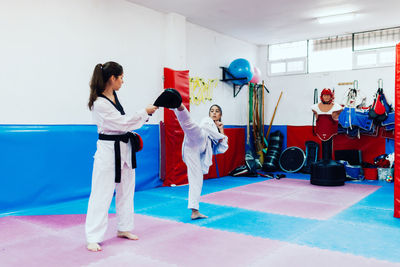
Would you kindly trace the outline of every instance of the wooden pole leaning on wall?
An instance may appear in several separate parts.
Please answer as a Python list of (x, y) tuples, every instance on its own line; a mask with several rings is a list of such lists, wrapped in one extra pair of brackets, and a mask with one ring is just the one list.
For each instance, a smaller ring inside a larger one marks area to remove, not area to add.
[(267, 132), (266, 139), (267, 141), (271, 130), (271, 129), (273, 122), (277, 109), (278, 106), (282, 96), (283, 92), (283, 90), (280, 94), (279, 98), (275, 107), (273, 115), (271, 119), (269, 127)]
[(265, 129), (264, 124), (265, 126), (264, 116), (265, 118), (264, 111), (264, 79), (262, 82), (262, 90), (261, 88), (262, 92), (262, 135), (264, 138), (265, 134)]

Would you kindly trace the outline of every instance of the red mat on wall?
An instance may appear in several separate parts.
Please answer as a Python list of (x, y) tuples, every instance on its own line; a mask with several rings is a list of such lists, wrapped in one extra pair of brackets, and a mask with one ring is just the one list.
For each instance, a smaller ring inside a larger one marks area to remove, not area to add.
[(400, 218), (400, 105), (398, 104), (400, 100), (400, 44), (397, 44), (396, 49), (396, 59), (395, 82), (395, 138), (395, 161), (398, 164), (395, 164), (394, 181), (394, 217)]
[[(245, 128), (228, 128), (223, 130), (228, 137), (229, 149), (223, 154), (213, 155), (213, 164), (210, 168), (208, 174), (204, 176), (204, 179), (213, 178), (218, 177), (216, 169), (218, 164), (219, 177), (226, 176), (234, 169), (240, 166), (245, 164)], [(217, 156), (217, 163), (216, 165), (215, 158)]]
[[(164, 141), (161, 145), (161, 156), (162, 154), (161, 163), (161, 177), (164, 181), (163, 186), (169, 186), (172, 184), (183, 184), (187, 183), (187, 169), (185, 164), (182, 160), (182, 145), (184, 134), (173, 111), (165, 108), (164, 111), (164, 126), (163, 128), (164, 132), (160, 135), (164, 137)], [(179, 91), (182, 97), (182, 102), (188, 110), (190, 110), (189, 89), (189, 70), (179, 71), (175, 71), (168, 68), (164, 68), (164, 88), (174, 88)]]

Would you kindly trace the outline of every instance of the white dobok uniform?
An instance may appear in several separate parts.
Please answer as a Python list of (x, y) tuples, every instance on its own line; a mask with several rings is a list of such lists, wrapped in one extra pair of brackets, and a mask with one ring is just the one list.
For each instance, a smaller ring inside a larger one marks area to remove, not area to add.
[[(121, 172), (121, 183), (115, 183), (115, 162), (114, 141), (104, 140), (97, 140), (97, 150), (94, 157), (91, 192), (89, 200), (85, 227), (87, 243), (97, 243), (102, 242), (107, 228), (108, 218), (108, 211), (113, 197), (114, 189), (116, 190), (116, 211), (119, 231), (131, 231), (134, 226), (133, 211), (134, 213), (133, 201), (135, 185), (135, 171), (132, 167), (131, 158), (132, 149), (130, 140), (128, 143), (120, 142)], [(111, 101), (103, 97), (98, 97), (94, 103), (92, 109), (92, 114), (93, 120), (97, 127), (99, 134), (116, 135), (124, 134), (131, 131), (139, 128), (148, 120), (149, 116), (145, 109), (141, 110), (130, 116), (126, 115), (121, 115), (121, 113)], [(119, 104), (117, 97), (116, 102)]]
[(199, 125), (198, 125), (191, 120), (188, 110), (186, 108), (181, 111), (174, 109), (174, 111), (185, 134), (182, 149), (182, 154), (183, 160), (187, 166), (188, 172), (189, 191), (188, 200), (188, 208), (198, 210), (203, 181), (203, 174), (207, 174), (212, 163), (212, 158), (213, 154), (217, 154), (224, 153), (228, 148), (228, 137), (220, 133), (213, 120), (209, 117), (204, 118)]

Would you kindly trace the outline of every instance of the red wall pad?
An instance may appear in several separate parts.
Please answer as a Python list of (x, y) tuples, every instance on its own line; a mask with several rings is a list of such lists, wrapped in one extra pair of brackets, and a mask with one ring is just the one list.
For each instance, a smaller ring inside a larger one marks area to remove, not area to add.
[[(182, 145), (184, 134), (174, 113), (174, 112), (168, 109), (164, 108), (164, 124), (165, 143), (161, 144), (165, 157), (161, 159), (166, 164), (162, 164), (165, 169), (160, 172), (165, 175), (163, 186), (169, 186), (172, 184), (178, 185), (187, 183), (187, 169), (185, 164), (182, 160)], [(173, 88), (179, 91), (182, 97), (182, 102), (188, 110), (190, 110), (189, 89), (189, 70), (181, 71), (175, 71), (168, 68), (164, 68), (164, 88)]]
[(319, 152), (318, 158), (322, 158), (322, 150), (321, 141), (318, 137), (313, 135), (312, 126), (289, 126), (288, 124), (287, 129), (287, 147), (290, 147), (295, 146), (301, 148), (304, 152), (305, 150), (305, 142), (308, 141), (313, 141), (318, 143), (319, 145)]
[(395, 81), (395, 146), (395, 161), (398, 164), (395, 164), (394, 179), (394, 217), (400, 218), (400, 103), (400, 48), (400, 44), (397, 44), (396, 49), (396, 58)]
[(361, 150), (362, 160), (369, 163), (374, 163), (374, 158), (380, 155), (385, 154), (385, 138), (379, 136), (377, 137), (371, 136), (361, 135), (360, 139), (356, 138), (351, 138), (344, 134), (340, 134), (335, 136), (333, 140), (333, 150)]
[[(375, 137), (362, 135), (360, 139), (354, 138), (350, 138), (343, 134), (339, 134), (333, 137), (333, 152), (336, 150), (357, 149), (362, 151), (362, 157), (365, 162), (373, 163), (375, 157), (385, 153), (385, 138), (381, 137)], [(312, 126), (287, 126), (287, 147), (296, 146), (304, 150), (305, 150), (305, 141), (311, 140), (316, 142), (320, 145), (318, 158), (322, 158), (322, 149), (321, 142), (319, 138), (313, 135), (312, 130)], [(331, 156), (334, 158), (334, 155)]]
[[(229, 172), (238, 167), (245, 164), (245, 128), (227, 128), (223, 130), (225, 134), (228, 138), (228, 142), (229, 148), (225, 153), (216, 155), (213, 156), (213, 164), (210, 168), (208, 174), (204, 176), (204, 179), (213, 178), (218, 177), (216, 167), (218, 164), (219, 177), (228, 176)], [(216, 166), (215, 157), (217, 157), (217, 164)]]

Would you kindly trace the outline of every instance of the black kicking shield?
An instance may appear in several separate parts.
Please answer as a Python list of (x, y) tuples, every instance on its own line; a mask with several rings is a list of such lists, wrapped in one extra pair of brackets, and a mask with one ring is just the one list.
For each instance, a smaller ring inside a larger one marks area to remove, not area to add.
[(176, 90), (172, 88), (166, 88), (156, 100), (153, 105), (158, 107), (173, 108), (177, 108), (181, 105), (182, 101), (182, 99), (180, 93)]

